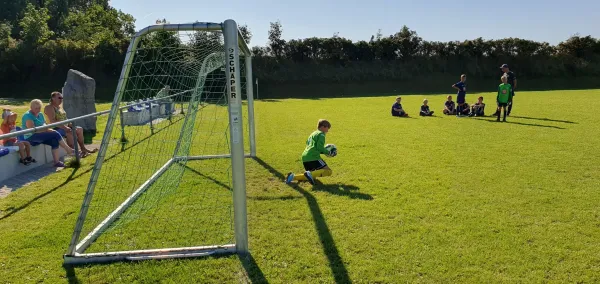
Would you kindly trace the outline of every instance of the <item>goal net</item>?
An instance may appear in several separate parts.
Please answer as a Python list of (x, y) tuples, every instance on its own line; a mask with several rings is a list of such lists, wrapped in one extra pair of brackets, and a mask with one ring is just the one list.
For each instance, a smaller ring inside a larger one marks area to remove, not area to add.
[(255, 156), (251, 55), (234, 21), (228, 20), (223, 23), (166, 24), (147, 27), (136, 34), (129, 47), (100, 148), (65, 259), (65, 263), (78, 263), (202, 256), (217, 253), (247, 253), (246, 195), (245, 190), (245, 157)]

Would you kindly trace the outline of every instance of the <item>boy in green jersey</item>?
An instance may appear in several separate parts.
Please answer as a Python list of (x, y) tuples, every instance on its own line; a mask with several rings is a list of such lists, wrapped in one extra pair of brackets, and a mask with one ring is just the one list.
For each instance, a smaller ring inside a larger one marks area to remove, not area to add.
[(325, 136), (331, 127), (331, 125), (327, 120), (321, 119), (318, 122), (318, 129), (310, 134), (306, 142), (306, 147), (302, 154), (302, 160), (305, 170), (304, 174), (296, 174), (289, 172), (286, 178), (286, 183), (288, 184), (295, 180), (296, 181), (307, 181), (314, 185), (315, 183), (314, 178), (317, 177), (329, 176), (332, 174), (332, 170), (327, 165), (321, 158), (321, 154), (330, 155), (329, 151), (325, 147)]
[(501, 77), (502, 82), (503, 83), (498, 86), (497, 103), (498, 101), (497, 117), (497, 121), (501, 121), (500, 120), (501, 107), (504, 110), (504, 114), (503, 119), (504, 123), (506, 121), (507, 111), (507, 106), (512, 96), (512, 87), (511, 85), (507, 83), (508, 79), (506, 75)]

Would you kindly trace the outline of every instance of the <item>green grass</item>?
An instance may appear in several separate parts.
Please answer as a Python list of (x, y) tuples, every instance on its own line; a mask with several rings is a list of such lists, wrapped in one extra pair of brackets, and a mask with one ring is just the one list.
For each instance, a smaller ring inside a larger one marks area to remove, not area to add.
[[(392, 118), (389, 113), (394, 97), (261, 101), (256, 104), (258, 160), (247, 159), (248, 218), (251, 258), (243, 259), (233, 256), (180, 260), (154, 261), (62, 268), (62, 256), (67, 248), (91, 171), (93, 160), (86, 157), (80, 169), (67, 169), (18, 190), (0, 201), (0, 279), (8, 283), (35, 282), (129, 283), (134, 282), (202, 283), (271, 282), (275, 283), (392, 282), (600, 282), (600, 210), (599, 127), (600, 90), (520, 92), (515, 99), (515, 108), (507, 123), (495, 123), (492, 118), (415, 117), (424, 95), (403, 96), (403, 105), (414, 118)], [(301, 172), (299, 157), (307, 136), (314, 129), (319, 118), (328, 118), (333, 125), (326, 141), (338, 146), (339, 156), (326, 159), (334, 172), (333, 176), (320, 179), (319, 185), (284, 185), (283, 178), (288, 171)], [(213, 164), (209, 175), (203, 163), (190, 162), (184, 173), (186, 182), (179, 189), (188, 196), (200, 184), (212, 184), (218, 196), (226, 196), (229, 184), (222, 172), (228, 165)], [(173, 235), (156, 235), (167, 229), (143, 217), (136, 226), (147, 226), (147, 231), (132, 231), (133, 237), (149, 246), (161, 239), (171, 240)], [(446, 95), (427, 95), (433, 109), (439, 112)], [(494, 99), (493, 93), (483, 93), (490, 114)], [(125, 151), (143, 153), (142, 142)], [(181, 228), (194, 229), (186, 226), (187, 216), (181, 216)], [(477, 95), (471, 94), (466, 97), (472, 103)], [(129, 172), (137, 169), (121, 167)]]

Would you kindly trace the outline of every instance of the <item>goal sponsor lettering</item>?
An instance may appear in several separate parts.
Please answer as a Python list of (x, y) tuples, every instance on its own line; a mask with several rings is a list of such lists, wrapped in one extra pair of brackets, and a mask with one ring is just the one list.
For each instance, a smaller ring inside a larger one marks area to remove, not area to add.
[(231, 48), (229, 50), (229, 60), (228, 65), (229, 63), (230, 79), (230, 97), (233, 99), (237, 98), (236, 97), (236, 92), (235, 85), (236, 81), (235, 74), (235, 62), (234, 53), (235, 49)]

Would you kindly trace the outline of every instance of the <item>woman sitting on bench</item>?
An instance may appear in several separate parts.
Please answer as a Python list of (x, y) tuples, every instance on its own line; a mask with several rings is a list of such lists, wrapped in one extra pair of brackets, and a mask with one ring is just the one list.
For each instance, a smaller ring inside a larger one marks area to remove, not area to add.
[[(53, 159), (55, 167), (64, 167), (65, 165), (59, 159), (59, 154), (58, 150), (59, 146), (63, 148), (68, 155), (74, 155), (74, 150), (70, 147), (69, 147), (58, 132), (52, 129), (45, 129), (43, 130), (38, 130), (32, 134), (30, 133), (24, 135), (25, 140), (32, 144), (43, 144), (51, 146)], [(43, 105), (39, 99), (31, 100), (30, 106), (30, 110), (23, 115), (22, 122), (22, 129), (29, 129), (46, 125), (43, 114), (40, 113)]]
[[(51, 93), (51, 97), (48, 105), (44, 109), (44, 113), (48, 119), (50, 123), (54, 123), (62, 121), (67, 119), (67, 115), (61, 106), (63, 102), (63, 95), (59, 92), (55, 92)], [(74, 147), (74, 142), (72, 130), (73, 125), (71, 123), (62, 125), (53, 129), (60, 133), (62, 137), (66, 137), (66, 140), (69, 147)], [(84, 144), (83, 129), (77, 125), (76, 129), (77, 141), (82, 153), (82, 158), (87, 156), (91, 153), (95, 153), (98, 149), (88, 150)]]

